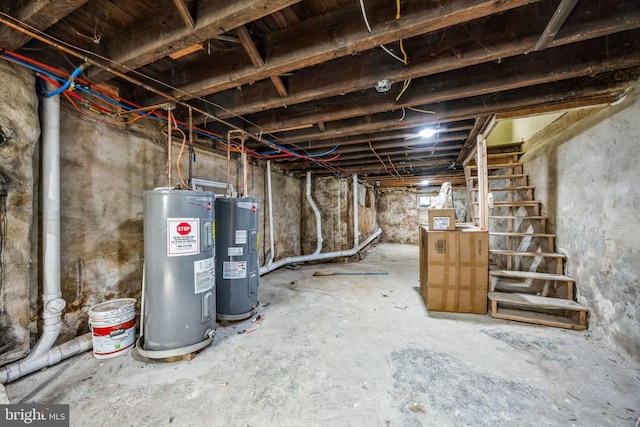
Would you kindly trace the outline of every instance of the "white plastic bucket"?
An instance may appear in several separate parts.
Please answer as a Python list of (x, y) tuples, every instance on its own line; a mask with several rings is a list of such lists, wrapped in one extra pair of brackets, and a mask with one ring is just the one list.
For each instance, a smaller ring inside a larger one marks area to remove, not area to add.
[(133, 349), (135, 338), (135, 328), (136, 324), (135, 311), (136, 299), (130, 298), (122, 298), (101, 303), (94, 306), (89, 310), (89, 327), (92, 332), (93, 352), (95, 358), (100, 359), (111, 358), (128, 352)]

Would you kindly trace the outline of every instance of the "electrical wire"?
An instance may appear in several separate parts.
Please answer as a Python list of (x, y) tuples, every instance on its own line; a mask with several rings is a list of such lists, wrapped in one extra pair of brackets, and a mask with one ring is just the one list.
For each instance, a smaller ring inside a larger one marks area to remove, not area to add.
[(436, 114), (435, 111), (419, 109), (419, 108), (412, 107), (408, 107), (410, 110), (422, 113), (429, 114)]
[(403, 182), (404, 182), (404, 178), (399, 174), (392, 161), (391, 160), (390, 155), (387, 155), (388, 160), (392, 167), (394, 171), (402, 181)]
[[(372, 30), (368, 20), (365, 8), (364, 1), (365, 0), (360, 0), (360, 4), (363, 18), (366, 26), (369, 33), (372, 33)], [(392, 52), (387, 48), (383, 45), (379, 45), (384, 51), (397, 60), (406, 64), (404, 60)]]
[(385, 172), (389, 173), (386, 165), (374, 149), (371, 143), (371, 141), (368, 141), (369, 146), (374, 155), (375, 155), (383, 166), (385, 170)]
[(408, 63), (408, 57), (405, 50), (404, 51), (403, 41), (401, 38), (399, 42), (400, 49), (403, 55), (403, 61), (406, 66)]
[[(396, 96), (396, 101), (400, 101), (399, 100), (406, 90), (411, 82), (411, 78), (404, 80), (403, 87), (401, 91), (397, 97)], [(402, 38), (399, 42), (400, 49), (403, 55), (404, 63), (406, 66), (408, 63), (408, 57), (404, 48)], [(400, 0), (396, 0), (397, 12), (396, 16), (396, 20), (401, 18), (401, 5)]]
[(399, 101), (400, 98), (404, 93), (409, 86), (410, 82), (411, 82), (411, 78), (408, 79), (403, 82), (403, 87), (401, 91), (397, 97), (396, 96), (396, 101)]

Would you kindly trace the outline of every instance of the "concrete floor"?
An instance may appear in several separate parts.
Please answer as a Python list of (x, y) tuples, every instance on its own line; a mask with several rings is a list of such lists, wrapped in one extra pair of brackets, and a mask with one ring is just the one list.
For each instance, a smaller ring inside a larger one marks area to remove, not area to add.
[[(214, 343), (191, 360), (169, 363), (143, 360), (136, 351), (107, 360), (96, 360), (89, 352), (5, 386), (10, 402), (70, 403), (71, 426), (497, 426), (573, 425), (578, 426), (634, 426), (640, 414), (640, 365), (609, 351), (586, 333), (498, 320), (487, 316), (428, 312), (419, 293), (418, 246), (382, 244), (374, 248), (358, 264), (330, 264), (306, 266), (296, 271), (284, 268), (262, 278), (260, 292), (262, 322), (245, 321), (220, 328)], [(314, 271), (389, 271), (388, 276), (311, 276)]]

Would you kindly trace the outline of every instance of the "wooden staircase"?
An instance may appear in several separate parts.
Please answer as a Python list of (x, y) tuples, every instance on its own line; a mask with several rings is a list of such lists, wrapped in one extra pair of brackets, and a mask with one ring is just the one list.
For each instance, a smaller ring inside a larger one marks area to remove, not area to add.
[[(489, 202), (488, 216), (491, 292), (489, 292), (490, 312), (493, 317), (578, 330), (585, 330), (588, 309), (575, 302), (575, 280), (564, 274), (565, 255), (555, 252), (555, 234), (547, 233), (547, 217), (542, 214), (542, 203), (534, 199), (534, 187), (529, 185), (528, 178), (518, 160), (521, 154), (519, 145), (512, 145), (487, 152), (485, 161), (488, 174), (485, 181), (489, 192), (493, 197), (493, 203)], [(465, 175), (467, 183), (469, 211), (473, 221), (479, 224), (479, 180), (477, 163), (473, 157), (465, 162)]]

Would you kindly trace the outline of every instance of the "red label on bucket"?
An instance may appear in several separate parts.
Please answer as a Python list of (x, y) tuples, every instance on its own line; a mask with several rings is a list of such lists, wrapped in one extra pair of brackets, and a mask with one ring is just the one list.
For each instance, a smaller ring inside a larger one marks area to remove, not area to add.
[(183, 223), (178, 224), (177, 228), (177, 232), (181, 235), (188, 235), (191, 231), (191, 225), (185, 222), (181, 222)]
[(95, 336), (104, 336), (108, 337), (118, 335), (121, 330), (126, 330), (134, 327), (136, 323), (135, 318), (123, 323), (116, 325), (105, 327), (92, 327), (94, 337)]

